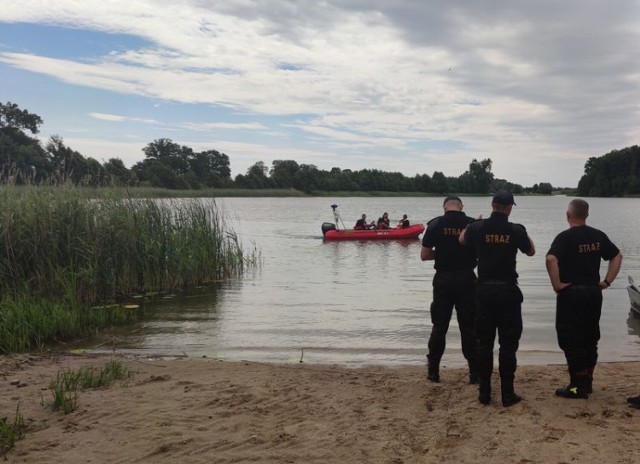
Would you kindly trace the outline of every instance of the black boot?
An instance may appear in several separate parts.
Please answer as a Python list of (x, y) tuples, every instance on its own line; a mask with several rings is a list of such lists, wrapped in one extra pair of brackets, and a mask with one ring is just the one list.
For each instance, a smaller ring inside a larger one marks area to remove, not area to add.
[(490, 404), (491, 400), (491, 381), (490, 377), (486, 378), (480, 378), (478, 383), (479, 387), (478, 401), (483, 404), (486, 405)]
[(589, 394), (593, 393), (593, 379), (594, 367), (592, 367), (588, 369), (587, 378), (587, 383), (586, 385), (587, 389), (587, 393)]
[(502, 403), (504, 407), (508, 407), (519, 403), (523, 398), (514, 391), (513, 379), (509, 379), (507, 380), (501, 380), (501, 395)]
[(570, 383), (565, 387), (556, 389), (555, 394), (560, 397), (572, 399), (588, 399), (589, 395), (588, 390), (588, 386), (589, 382), (587, 372), (579, 374), (570, 374)]
[(439, 363), (434, 362), (430, 360), (428, 361), (427, 370), (427, 379), (431, 381), (432, 382), (436, 383), (440, 382), (439, 369)]
[(474, 385), (479, 383), (479, 375), (477, 369), (476, 363), (473, 361), (469, 361), (468, 366), (469, 364), (469, 384), (470, 384)]

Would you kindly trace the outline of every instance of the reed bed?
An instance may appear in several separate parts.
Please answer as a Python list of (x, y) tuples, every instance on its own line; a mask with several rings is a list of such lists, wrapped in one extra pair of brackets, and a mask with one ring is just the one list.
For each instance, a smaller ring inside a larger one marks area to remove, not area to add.
[[(100, 194), (98, 198), (88, 198), (86, 192), (72, 186), (51, 187), (5, 186), (0, 191), (0, 287), (3, 297), (0, 307), (0, 350), (7, 350), (2, 341), (5, 334), (22, 333), (21, 327), (26, 327), (23, 334), (13, 338), (17, 347), (33, 346), (55, 339), (68, 326), (90, 327), (104, 323), (103, 318), (119, 318), (104, 311), (93, 311), (100, 315), (76, 314), (79, 309), (121, 300), (133, 294), (191, 288), (240, 274), (249, 266), (257, 264), (260, 256), (256, 250), (245, 254), (237, 238), (220, 215), (212, 199), (182, 199), (160, 200), (131, 198), (121, 194)], [(47, 330), (33, 330), (34, 320), (41, 320)], [(64, 310), (75, 314), (65, 319)], [(58, 322), (52, 324), (47, 315)]]

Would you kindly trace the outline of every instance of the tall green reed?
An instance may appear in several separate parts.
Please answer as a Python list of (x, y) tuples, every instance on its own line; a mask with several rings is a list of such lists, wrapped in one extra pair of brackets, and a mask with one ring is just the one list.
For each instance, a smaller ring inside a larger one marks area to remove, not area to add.
[(76, 188), (64, 186), (56, 188), (28, 187), (6, 187), (0, 190), (0, 287), (5, 291), (25, 289), (42, 296), (87, 302), (93, 304), (140, 292), (187, 288), (241, 273), (247, 264), (255, 261), (254, 255), (246, 255), (234, 234), (230, 231), (212, 199), (168, 200), (138, 199), (109, 195), (96, 199), (88, 198)]
[(2, 296), (0, 303), (0, 351), (19, 351), (40, 346), (52, 340), (74, 336), (63, 332), (67, 329), (72, 333), (121, 321), (125, 316), (102, 310), (85, 310), (90, 306), (121, 300), (135, 293), (184, 289), (212, 282), (242, 273), (246, 266), (256, 265), (260, 257), (256, 249), (246, 253), (211, 199), (179, 199), (161, 200), (133, 198), (106, 190), (94, 191), (93, 199), (87, 195), (87, 190), (68, 185), (49, 187), (7, 185), (0, 189), (0, 289)]

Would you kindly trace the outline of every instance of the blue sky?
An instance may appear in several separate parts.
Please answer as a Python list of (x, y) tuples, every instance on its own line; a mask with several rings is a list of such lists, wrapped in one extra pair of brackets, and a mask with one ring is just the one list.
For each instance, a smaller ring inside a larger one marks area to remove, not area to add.
[(118, 156), (129, 166), (143, 158), (142, 147), (157, 138), (168, 138), (198, 150), (215, 149), (229, 155), (234, 177), (256, 162), (290, 159), (328, 169), (334, 168), (397, 170), (409, 176), (437, 171), (456, 177), (466, 170), (472, 159), (492, 158), (494, 175), (526, 186), (545, 181), (557, 186), (576, 186), (587, 158), (640, 143), (640, 0), (492, 1), (445, 2), (361, 0), (326, 1), (234, 0), (219, 1), (113, 0), (5, 0), (0, 11), (0, 101), (10, 101), (43, 117), (40, 138), (60, 135), (68, 146), (101, 161)]

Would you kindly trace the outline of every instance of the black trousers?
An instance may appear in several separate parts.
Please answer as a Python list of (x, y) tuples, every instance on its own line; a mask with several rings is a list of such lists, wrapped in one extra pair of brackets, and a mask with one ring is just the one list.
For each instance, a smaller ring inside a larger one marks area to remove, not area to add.
[(573, 285), (563, 290), (557, 295), (556, 318), (556, 328), (559, 347), (563, 350), (567, 361), (569, 372), (575, 373), (592, 368), (596, 365), (598, 356), (597, 347), (600, 336), (599, 320), (601, 315), (602, 299), (602, 291), (596, 286), (583, 286)]
[(465, 358), (469, 361), (470, 365), (475, 365), (476, 355), (476, 339), (474, 326), (475, 312), (475, 273), (471, 270), (463, 271), (437, 271), (433, 280), (433, 299), (430, 309), (432, 328), (428, 343), (429, 352), (427, 356), (430, 363), (438, 364), (445, 350), (446, 337), (453, 311), (455, 306), (461, 338), (462, 351)]
[(504, 284), (478, 284), (476, 294), (476, 330), (478, 342), (478, 372), (481, 380), (490, 378), (493, 370), (493, 353), (496, 331), (498, 335), (499, 349), (499, 369), (501, 380), (505, 382), (513, 382), (517, 365), (517, 352), (522, 331), (522, 323), (521, 304), (524, 298), (517, 284)]

